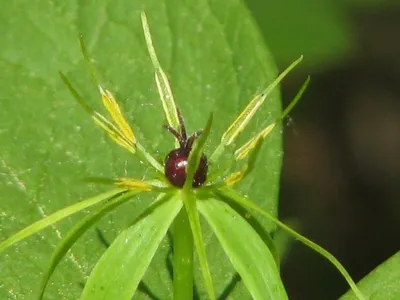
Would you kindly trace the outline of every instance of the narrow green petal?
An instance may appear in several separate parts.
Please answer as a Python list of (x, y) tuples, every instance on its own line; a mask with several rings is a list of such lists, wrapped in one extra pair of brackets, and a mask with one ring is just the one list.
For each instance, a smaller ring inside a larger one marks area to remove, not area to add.
[(136, 152), (136, 146), (132, 141), (128, 140), (124, 134), (113, 124), (109, 121), (103, 116), (97, 112), (94, 112), (94, 114), (92, 117), (96, 125), (103, 129), (111, 139), (119, 145), (123, 147), (133, 154)]
[[(369, 299), (377, 300), (381, 300), (400, 299), (400, 250), (378, 266), (362, 279), (357, 285)], [(339, 300), (353, 300), (357, 299), (357, 298), (353, 291), (349, 290), (346, 294), (342, 296)]]
[(244, 167), (241, 172), (236, 172), (227, 177), (224, 181), (226, 185), (232, 185), (243, 179), (254, 169), (256, 162), (258, 156), (263, 143), (264, 139), (258, 139), (256, 142), (255, 146), (255, 150), (251, 152), (247, 163)]
[(213, 286), (211, 274), (208, 263), (204, 243), (199, 216), (196, 205), (197, 200), (193, 193), (182, 190), (181, 196), (182, 195), (185, 206), (188, 216), (189, 221), (193, 235), (194, 244), (196, 248), (203, 277), (209, 298), (213, 300), (215, 299), (215, 294)]
[(59, 74), (63, 82), (66, 86), (76, 101), (84, 108), (86, 112), (92, 116), (94, 116), (95, 112), (89, 105), (87, 105), (83, 98), (77, 91), (73, 86), (67, 77), (63, 72), (59, 72)]
[(64, 83), (67, 87), (70, 92), (77, 102), (90, 114), (94, 121), (96, 125), (103, 129), (108, 135), (111, 138), (118, 144), (134, 154), (135, 152), (135, 145), (132, 140), (127, 139), (125, 135), (113, 124), (104, 117), (99, 113), (94, 110), (88, 105), (86, 103), (83, 98), (72, 85), (66, 76), (60, 71), (60, 75)]
[(0, 244), (0, 252), (6, 248), (18, 242), (55, 223), (71, 215), (84, 209), (106, 200), (111, 198), (126, 191), (126, 189), (119, 188), (111, 191), (106, 192), (91, 198), (84, 200), (60, 210), (26, 227), (6, 240)]
[(160, 64), (155, 51), (152, 40), (150, 30), (148, 25), (147, 18), (144, 12), (142, 12), (141, 15), (143, 29), (147, 47), (153, 66), (155, 70), (155, 77), (157, 86), (162, 103), (166, 118), (169, 125), (175, 130), (179, 130), (180, 126), (176, 105), (173, 96), (167, 77)]
[(89, 56), (84, 39), (82, 33), (79, 37), (79, 40), (82, 54), (86, 62), (93, 79), (94, 83), (98, 86), (100, 86), (100, 81), (98, 77), (94, 66)]
[(42, 299), (47, 285), (52, 274), (57, 266), (61, 260), (77, 240), (89, 229), (101, 218), (109, 212), (113, 210), (120, 205), (131, 199), (134, 195), (139, 193), (142, 191), (130, 191), (126, 193), (116, 197), (108, 202), (99, 207), (88, 215), (86, 216), (73, 227), (57, 246), (51, 258), (50, 264), (48, 268), (43, 277), (41, 286), (39, 299)]
[(146, 150), (139, 142), (136, 142), (136, 148), (139, 159), (142, 158), (151, 166), (157, 171), (163, 174), (164, 174), (164, 167), (148, 152)]
[(342, 275), (357, 296), (359, 300), (364, 300), (366, 299), (342, 264), (330, 253), (326, 250), (320, 246), (292, 229), (255, 204), (239, 194), (234, 190), (228, 187), (224, 187), (216, 192), (219, 196), (223, 198), (225, 197), (237, 203), (246, 209), (250, 210), (254, 210), (267, 218), (282, 229), (295, 238), (324, 257), (331, 262)]
[(82, 36), (80, 36), (80, 44), (83, 55), (88, 65), (94, 81), (98, 86), (102, 99), (103, 103), (116, 125), (113, 124), (100, 114), (87, 105), (81, 96), (75, 89), (64, 74), (60, 72), (60, 75), (63, 81), (74, 97), (78, 102), (92, 117), (97, 125), (103, 129), (115, 142), (132, 153), (136, 153), (136, 149), (140, 157), (144, 159), (147, 163), (159, 172), (163, 172), (163, 166), (149, 153), (148, 153), (144, 147), (136, 141), (133, 131), (125, 119), (118, 104), (111, 93), (100, 85), (100, 83), (94, 67), (90, 59)]
[(274, 89), (282, 80), (296, 65), (300, 63), (304, 56), (302, 56), (296, 60), (275, 79), (261, 94), (255, 96), (239, 115), (222, 135), (221, 142), (215, 151), (211, 156), (210, 161), (215, 162), (219, 157), (222, 153), (225, 147), (233, 143), (237, 137), (245, 128), (266, 99)]
[(126, 136), (121, 130), (99, 113), (94, 110), (89, 106), (85, 102), (80, 94), (76, 90), (72, 85), (66, 76), (60, 71), (60, 75), (63, 81), (77, 102), (90, 114), (94, 121), (96, 125), (103, 129), (111, 139), (115, 141), (119, 145), (123, 147), (129, 151), (134, 154), (136, 153), (142, 158), (151, 166), (157, 171), (163, 173), (163, 166), (149, 153), (146, 150), (139, 142), (134, 143), (134, 141)]
[(89, 68), (93, 79), (95, 83), (99, 88), (103, 103), (108, 112), (122, 134), (127, 140), (133, 144), (137, 143), (133, 132), (131, 128), (125, 119), (121, 111), (119, 106), (111, 92), (106, 89), (102, 87), (99, 80), (94, 66), (90, 58), (82, 35), (80, 37), (80, 44), (82, 53), (87, 64)]
[(99, 88), (101, 95), (103, 104), (107, 110), (110, 116), (125, 138), (129, 141), (134, 144), (136, 143), (136, 139), (132, 129), (126, 120), (118, 104), (113, 95), (110, 91), (99, 86)]
[(264, 139), (265, 137), (271, 133), (274, 128), (276, 128), (276, 123), (273, 123), (264, 128), (264, 129), (238, 149), (235, 151), (234, 155), (236, 160), (240, 160), (246, 157), (249, 153), (256, 145), (259, 141)]
[(213, 114), (210, 114), (210, 116), (204, 129), (203, 132), (200, 137), (194, 145), (193, 149), (191, 150), (190, 155), (188, 159), (187, 173), (186, 180), (184, 186), (184, 190), (188, 191), (192, 189), (192, 185), (195, 173), (198, 167), (203, 151), (204, 146), (211, 129), (211, 127), (213, 120)]
[(280, 117), (280, 120), (284, 119), (296, 105), (299, 100), (300, 100), (308, 86), (310, 81), (310, 76), (307, 76), (306, 80), (305, 81), (301, 87), (296, 95), (290, 103), (285, 109)]
[(307, 87), (310, 81), (309, 75), (296, 95), (290, 103), (285, 109), (280, 117), (273, 123), (264, 128), (264, 129), (238, 149), (235, 152), (235, 156), (236, 160), (244, 159), (248, 154), (255, 146), (258, 142), (260, 140), (266, 137), (275, 129), (277, 124), (282, 121), (295, 106), (301, 98)]
[(190, 225), (186, 209), (181, 209), (181, 210), (174, 220), (172, 228), (173, 246), (173, 299), (178, 300), (193, 299), (193, 282), (194, 272), (193, 265), (194, 257), (193, 245), (194, 247), (193, 238), (193, 234)]
[(197, 200), (197, 206), (200, 212), (207, 221), (216, 235), (229, 259), (242, 279), (248, 290), (254, 299), (266, 300), (269, 299), (277, 300), (282, 299), (288, 299), (273, 255), (267, 246), (258, 234), (245, 219), (241, 216), (227, 204), (221, 201), (215, 199)]
[(156, 251), (172, 222), (182, 207), (182, 202), (178, 196), (174, 195), (165, 195), (159, 200), (154, 201), (144, 213), (137, 220), (134, 224), (126, 229), (119, 235), (105, 252), (96, 265), (84, 289), (81, 299), (86, 300), (111, 299), (126, 300), (130, 300), (135, 292), (153, 257)]
[(132, 190), (151, 191), (152, 187), (144, 181), (132, 178), (120, 178), (116, 179), (114, 184), (120, 187)]

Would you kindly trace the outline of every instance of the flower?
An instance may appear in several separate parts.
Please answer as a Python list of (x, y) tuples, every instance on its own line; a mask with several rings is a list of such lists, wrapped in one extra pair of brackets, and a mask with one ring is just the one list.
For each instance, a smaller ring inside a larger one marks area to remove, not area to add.
[[(156, 177), (150, 180), (141, 180), (133, 178), (117, 178), (112, 180), (115, 189), (67, 207), (23, 229), (0, 244), (0, 251), (46, 227), (72, 214), (99, 203), (101, 205), (75, 225), (55, 250), (49, 267), (43, 278), (40, 291), (42, 297), (50, 277), (62, 258), (80, 236), (104, 215), (140, 193), (157, 192), (157, 197), (133, 224), (121, 232), (100, 259), (93, 270), (82, 294), (82, 299), (95, 299), (102, 298), (106, 292), (109, 299), (130, 299), (137, 288), (162, 240), (170, 226), (174, 223), (174, 274), (184, 273), (188, 277), (174, 276), (174, 294), (179, 298), (188, 299), (192, 298), (193, 244), (195, 245), (207, 293), (210, 299), (216, 299), (205, 248), (200, 222), (199, 213), (205, 218), (219, 240), (224, 250), (252, 296), (256, 298), (269, 298), (276, 299), (287, 298), (285, 290), (279, 276), (278, 266), (271, 251), (258, 234), (243, 217), (230, 207), (230, 203), (235, 203), (250, 211), (255, 211), (266, 217), (295, 237), (329, 259), (340, 271), (361, 299), (361, 294), (347, 273), (337, 260), (325, 250), (294, 231), (233, 189), (232, 186), (250, 174), (255, 166), (257, 157), (264, 139), (289, 112), (301, 97), (309, 81), (307, 79), (294, 99), (275, 122), (267, 126), (234, 151), (233, 158), (235, 162), (247, 159), (239, 168), (235, 168), (236, 163), (232, 164), (232, 170), (225, 176), (211, 176), (204, 182), (193, 184), (200, 164), (207, 164), (203, 154), (203, 149), (212, 125), (212, 114), (202, 132), (187, 138), (182, 118), (175, 102), (167, 77), (158, 60), (152, 41), (146, 17), (143, 12), (141, 16), (146, 43), (155, 72), (155, 79), (167, 122), (167, 129), (176, 136), (180, 143), (178, 150), (185, 149), (184, 154), (178, 151), (178, 158), (184, 160), (185, 176), (183, 185), (174, 183), (167, 168), (147, 151), (136, 137), (133, 130), (126, 120), (112, 92), (100, 85), (90, 60), (82, 36), (80, 39), (82, 52), (89, 65), (93, 77), (98, 86), (102, 102), (108, 113), (111, 121), (89, 106), (62, 72), (60, 76), (75, 99), (88, 113), (97, 125), (116, 143), (147, 163), (156, 172)], [(283, 72), (261, 93), (254, 97), (223, 134), (220, 143), (207, 161), (212, 165), (216, 163), (223, 153), (233, 144), (272, 91), (279, 83), (302, 59), (301, 56)]]

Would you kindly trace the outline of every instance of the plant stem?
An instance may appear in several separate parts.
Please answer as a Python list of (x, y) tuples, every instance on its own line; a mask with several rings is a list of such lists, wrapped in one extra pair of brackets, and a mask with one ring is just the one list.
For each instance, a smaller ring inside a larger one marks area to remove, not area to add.
[(184, 300), (193, 299), (193, 236), (185, 207), (183, 207), (175, 219), (173, 225), (173, 290), (174, 300)]

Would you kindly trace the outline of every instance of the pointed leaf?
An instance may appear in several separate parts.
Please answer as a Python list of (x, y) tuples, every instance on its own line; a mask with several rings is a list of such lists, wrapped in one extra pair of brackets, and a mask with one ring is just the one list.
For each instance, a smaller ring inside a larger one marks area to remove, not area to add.
[(277, 123), (282, 121), (296, 105), (301, 98), (309, 83), (310, 77), (308, 76), (306, 80), (301, 87), (296, 95), (293, 99), (285, 109), (282, 114), (274, 123), (269, 125), (260, 132), (241, 147), (235, 151), (235, 156), (237, 160), (245, 158), (250, 151), (254, 148), (259, 140), (264, 138), (270, 134), (272, 130), (276, 127)]
[(208, 136), (210, 132), (213, 119), (213, 114), (211, 114), (204, 129), (202, 134), (201, 134), (199, 139), (195, 143), (193, 149), (192, 149), (188, 159), (187, 173), (186, 180), (184, 186), (184, 190), (188, 191), (192, 189), (192, 185), (196, 171), (198, 167), (201, 157), (203, 153), (203, 149)]
[(197, 199), (192, 193), (188, 193), (183, 190), (182, 192), (182, 196), (184, 200), (185, 206), (188, 216), (189, 221), (193, 235), (193, 238), (199, 260), (200, 266), (207, 291), (208, 295), (210, 299), (215, 299), (215, 294), (211, 274), (208, 263), (202, 231), (198, 213), (196, 205)]
[(80, 43), (81, 49), (83, 56), (87, 63), (95, 83), (98, 87), (100, 92), (103, 104), (107, 110), (111, 117), (126, 140), (134, 144), (136, 143), (136, 139), (131, 128), (125, 119), (121, 111), (119, 106), (111, 92), (101, 86), (100, 82), (98, 78), (97, 73), (93, 64), (89, 56), (83, 36), (80, 34)]
[(264, 140), (265, 139), (261, 138), (256, 140), (256, 144), (254, 145), (255, 149), (251, 153), (248, 159), (247, 163), (241, 171), (237, 172), (234, 173), (229, 176), (223, 181), (229, 186), (230, 186), (241, 180), (243, 180), (254, 168), (256, 164), (256, 161), (263, 143)]
[(253, 298), (262, 300), (273, 299), (288, 299), (274, 258), (272, 254), (266, 245), (257, 233), (244, 218), (235, 211), (227, 204), (221, 201), (214, 199), (203, 200), (197, 201), (197, 206), (203, 216), (207, 221), (213, 230), (230, 260), (241, 277)]
[(221, 144), (217, 148), (209, 160), (215, 162), (222, 153), (222, 149), (227, 146), (233, 143), (238, 136), (246, 127), (255, 114), (259, 109), (264, 102), (264, 101), (270, 94), (278, 85), (287, 74), (296, 66), (300, 63), (303, 57), (301, 56), (284, 70), (261, 94), (255, 96), (228, 128), (223, 134), (221, 140)]
[(109, 136), (112, 139), (118, 144), (134, 154), (135, 152), (135, 145), (132, 140), (128, 139), (118, 128), (99, 113), (94, 110), (88, 105), (86, 103), (83, 98), (73, 86), (67, 77), (61, 72), (59, 72), (61, 78), (68, 89), (77, 102), (90, 114), (94, 121), (96, 125), (103, 129)]
[(117, 102), (114, 97), (110, 91), (99, 86), (99, 89), (102, 97), (102, 101), (105, 107), (109, 113), (111, 117), (126, 139), (134, 144), (136, 143), (136, 139), (130, 126), (126, 120)]
[(131, 299), (150, 263), (159, 245), (176, 215), (182, 207), (182, 203), (179, 197), (168, 195), (159, 200), (155, 201), (137, 222), (125, 230), (117, 237), (98, 262), (93, 270), (82, 294), (82, 300), (112, 299), (129, 300)]
[(115, 180), (115, 185), (119, 186), (120, 187), (125, 188), (130, 190), (134, 190), (138, 189), (142, 191), (151, 191), (152, 187), (147, 183), (146, 182), (131, 178), (119, 178)]
[(96, 112), (95, 112), (93, 116), (91, 117), (93, 118), (96, 125), (97, 125), (104, 130), (111, 139), (119, 145), (123, 147), (133, 154), (136, 152), (136, 148), (135, 144), (127, 139), (121, 131), (113, 124), (100, 114)]
[[(142, 10), (146, 11), (157, 56), (170, 81), (174, 98), (184, 116), (189, 134), (201, 129), (209, 113), (213, 111), (215, 116), (211, 134), (205, 148), (207, 158), (218, 143), (223, 132), (252, 96), (261, 91), (276, 78), (276, 67), (250, 12), (243, 1), (216, 0), (200, 0), (190, 7), (183, 5), (183, 1), (174, 2), (150, 0), (140, 3), (136, 1), (125, 1), (110, 5), (110, 1), (56, 1), (26, 2), (24, 6), (12, 1), (2, 7), (0, 21), (4, 33), (0, 51), (0, 86), (1, 90), (0, 129), (0, 224), (0, 240), (4, 240), (23, 227), (52, 212), (103, 190), (102, 184), (86, 184), (82, 179), (90, 176), (112, 177), (154, 178), (146, 163), (142, 164), (133, 159), (131, 153), (118, 147), (97, 129), (82, 109), (78, 107), (57, 75), (62, 70), (91, 107), (100, 112), (101, 106), (97, 86), (92, 81), (80, 49), (78, 35), (82, 33), (102, 84), (112, 91), (137, 138), (160, 163), (173, 148), (173, 138), (162, 129), (165, 118), (154, 79), (154, 71), (146, 47), (140, 16)], [(77, 215), (56, 224), (41, 234), (24, 241), (0, 256), (0, 299), (28, 299), (40, 289), (36, 274), (44, 272), (52, 252), (71, 227), (81, 218)], [(80, 299), (81, 286), (104, 249), (96, 234), (88, 234), (76, 244), (56, 271), (53, 283), (45, 291), (49, 299)], [(260, 154), (259, 165), (251, 175), (262, 177), (262, 181), (249, 180), (240, 183), (240, 189), (269, 211), (276, 213), (281, 155), (281, 133), (275, 130)], [(152, 291), (163, 300), (172, 296), (172, 286), (164, 260), (170, 248), (167, 241), (156, 255), (144, 278)], [(100, 220), (99, 226), (109, 240), (115, 237), (126, 224), (148, 205), (150, 195), (144, 194), (127, 205), (129, 210), (120, 209)], [(208, 239), (211, 233), (208, 227), (204, 229), (205, 242), (213, 255), (212, 269), (214, 286), (219, 296), (235, 273), (215, 238)], [(280, 113), (280, 91), (275, 88), (238, 141), (244, 142), (250, 137), (246, 133), (259, 132), (261, 124), (271, 123)], [(247, 290), (238, 282), (233, 294), (243, 293), (248, 297)], [(202, 279), (196, 286), (205, 292)], [(275, 227), (266, 221), (265, 227), (271, 230)], [(163, 165), (159, 164), (159, 173), (163, 175)], [(201, 277), (200, 271), (196, 270), (195, 278)], [(210, 173), (217, 168), (210, 165)]]
[(247, 210), (254, 210), (264, 216), (292, 236), (311, 249), (318, 253), (329, 261), (338, 270), (354, 292), (359, 300), (365, 300), (365, 298), (361, 291), (360, 291), (351, 277), (347, 271), (344, 267), (333, 255), (323, 248), (314, 242), (302, 235), (298, 233), (280, 221), (269, 213), (265, 211), (257, 205), (247, 199), (232, 189), (228, 187), (224, 187), (216, 193), (222, 198), (226, 197), (226, 198), (237, 203)]
[(20, 231), (10, 237), (4, 241), (0, 245), (0, 252), (6, 248), (20, 241), (61, 220), (84, 209), (122, 193), (126, 191), (126, 189), (116, 189), (79, 202), (62, 209), (26, 227)]
[[(103, 98), (103, 102), (112, 117), (119, 127), (117, 127), (100, 114), (87, 105), (82, 97), (72, 85), (66, 76), (60, 71), (60, 75), (63, 81), (73, 96), (78, 102), (92, 117), (96, 125), (103, 129), (111, 139), (115, 141), (119, 145), (123, 147), (133, 154), (138, 150), (139, 158), (144, 158), (146, 162), (156, 170), (163, 173), (163, 169), (161, 165), (142, 145), (137, 142), (135, 137), (128, 131), (132, 131), (122, 115), (116, 102), (112, 103), (112, 100), (108, 100)], [(111, 93), (109, 93), (108, 97), (112, 97)], [(103, 91), (101, 86), (99, 90)]]
[(164, 111), (168, 123), (174, 130), (179, 130), (180, 126), (177, 109), (168, 79), (159, 62), (153, 44), (149, 27), (147, 20), (146, 14), (142, 11), (141, 16), (143, 29), (146, 43), (148, 50), (153, 66), (155, 70), (155, 77), (157, 86), (162, 103)]
[(58, 264), (68, 251), (79, 238), (88, 230), (101, 218), (106, 214), (114, 209), (120, 205), (131, 199), (135, 195), (141, 191), (131, 191), (119, 196), (118, 196), (98, 208), (85, 217), (71, 229), (54, 251), (48, 268), (43, 277), (41, 286), (39, 299), (42, 299), (46, 287), (48, 283), (50, 278)]
[(266, 127), (254, 137), (251, 139), (245, 144), (235, 151), (235, 158), (236, 160), (240, 160), (246, 157), (250, 151), (254, 148), (259, 141), (264, 139), (267, 135), (269, 135), (276, 125), (276, 123), (272, 123), (274, 124), (271, 124)]
[[(377, 267), (361, 280), (357, 285), (363, 293), (368, 299), (379, 300), (400, 299), (400, 251), (399, 251)], [(342, 296), (339, 300), (357, 300), (357, 297), (351, 289), (346, 294)]]

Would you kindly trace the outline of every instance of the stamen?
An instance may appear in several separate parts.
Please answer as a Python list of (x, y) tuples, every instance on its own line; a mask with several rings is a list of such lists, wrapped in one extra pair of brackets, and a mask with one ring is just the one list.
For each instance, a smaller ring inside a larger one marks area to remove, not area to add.
[(179, 133), (174, 129), (170, 126), (166, 124), (162, 126), (173, 135), (178, 141), (181, 148), (184, 148), (186, 144), (186, 139), (183, 139), (182, 135)]
[(189, 137), (186, 142), (185, 149), (186, 151), (190, 151), (194, 142), (203, 132), (203, 130), (200, 130), (196, 132)]
[(180, 129), (182, 138), (185, 142), (187, 139), (187, 135), (184, 123), (183, 117), (181, 113), (179, 108), (177, 108), (178, 120), (179, 118), (180, 125)]

